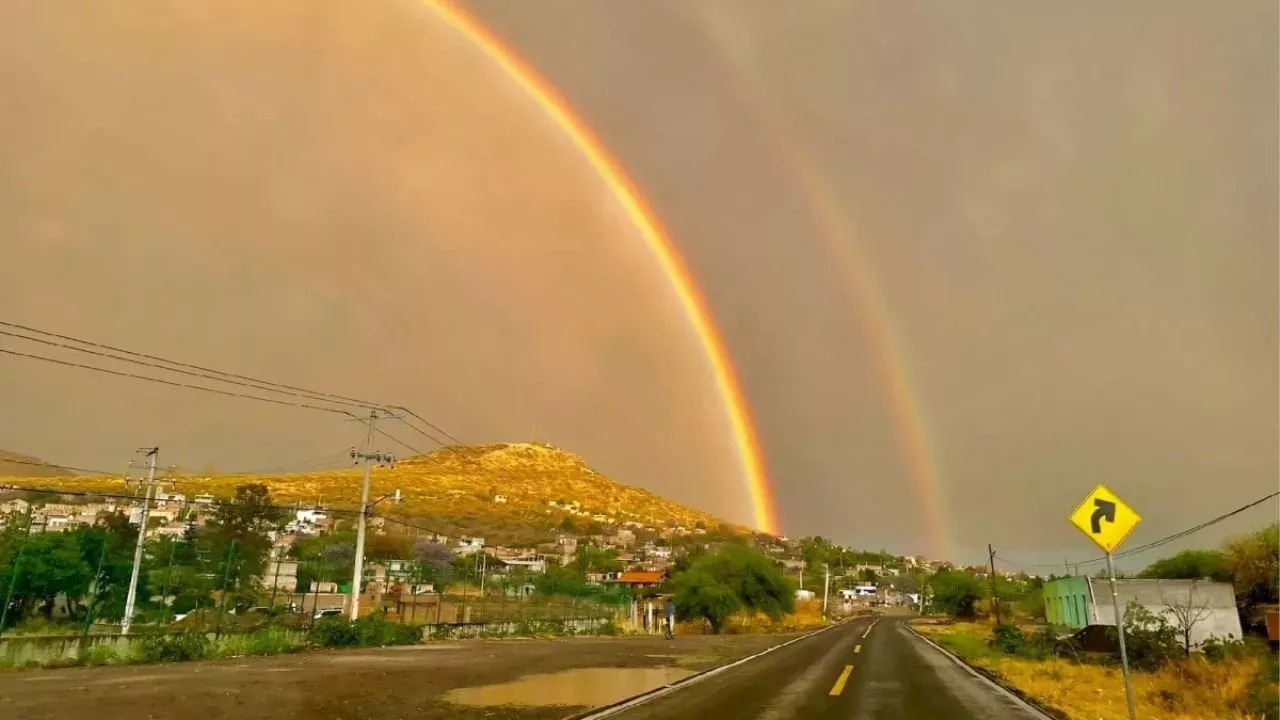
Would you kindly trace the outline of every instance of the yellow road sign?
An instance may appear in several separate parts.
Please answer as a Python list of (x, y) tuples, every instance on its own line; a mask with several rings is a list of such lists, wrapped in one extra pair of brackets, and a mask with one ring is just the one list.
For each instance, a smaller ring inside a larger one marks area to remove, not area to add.
[(1141, 521), (1141, 517), (1113, 493), (1103, 485), (1099, 484), (1085, 499), (1070, 516), (1070, 521), (1107, 553), (1112, 553)]

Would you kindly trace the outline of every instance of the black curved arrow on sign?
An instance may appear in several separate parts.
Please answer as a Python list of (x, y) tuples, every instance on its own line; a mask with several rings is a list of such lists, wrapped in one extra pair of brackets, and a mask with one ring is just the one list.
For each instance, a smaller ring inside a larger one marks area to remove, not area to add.
[(1097, 534), (1101, 533), (1101, 521), (1104, 519), (1111, 523), (1115, 522), (1116, 507), (1115, 503), (1101, 499), (1095, 498), (1094, 503), (1096, 508), (1091, 517), (1091, 527), (1092, 533)]

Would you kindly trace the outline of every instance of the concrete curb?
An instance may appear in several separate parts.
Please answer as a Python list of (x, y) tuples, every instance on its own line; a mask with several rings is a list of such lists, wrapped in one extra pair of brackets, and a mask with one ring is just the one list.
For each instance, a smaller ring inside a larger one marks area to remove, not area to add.
[(861, 618), (855, 618), (839, 622), (774, 646), (760, 652), (696, 674), (678, 681), (602, 707), (593, 709), (581, 714), (571, 716), (566, 720), (597, 720), (611, 716), (666, 695), (672, 692), (697, 683), (723, 672), (766, 655), (772, 652), (842, 626)]
[(998, 693), (1010, 699), (1030, 712), (1046, 720), (1061, 720), (1061, 716), (1052, 714), (1042, 707), (1024, 697), (1019, 693), (1009, 688), (972, 666), (957, 655), (914, 629), (908, 621), (901, 624), (913, 635), (947, 657), (994, 690)]

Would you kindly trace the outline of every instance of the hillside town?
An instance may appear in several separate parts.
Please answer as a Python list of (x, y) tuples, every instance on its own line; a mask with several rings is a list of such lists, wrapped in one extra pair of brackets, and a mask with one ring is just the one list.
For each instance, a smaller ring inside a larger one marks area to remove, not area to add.
[[(408, 531), (416, 538), (446, 547), (455, 563), (470, 561), (474, 578), (514, 586), (510, 593), (532, 593), (531, 579), (553, 568), (581, 565), (589, 585), (630, 589), (634, 592), (661, 587), (681, 559), (729, 541), (744, 542), (766, 553), (796, 584), (797, 600), (829, 600), (846, 610), (861, 606), (920, 605), (920, 581), (942, 565), (922, 557), (853, 552), (820, 538), (792, 539), (747, 531), (724, 524), (709, 529), (702, 521), (689, 527), (619, 510), (604, 511), (570, 498), (545, 501), (547, 541), (520, 547), (495, 545), (478, 536), (449, 536), (412, 527)], [(313, 595), (312, 605), (351, 590), (349, 580), (310, 577), (296, 551), (300, 544), (352, 530), (353, 513), (316, 502), (283, 508), (279, 521), (266, 531), (271, 545), (269, 570), (256, 579), (260, 590)], [(19, 521), (33, 533), (58, 533), (97, 525), (118, 514), (136, 528), (142, 521), (145, 505), (141, 497), (96, 498), (92, 496), (50, 495), (28, 500), (19, 485), (0, 490), (0, 530)], [(155, 492), (146, 513), (146, 539), (182, 541), (198, 535), (213, 518), (219, 499), (210, 494), (186, 494), (162, 487)], [(371, 559), (364, 566), (362, 591), (368, 608), (385, 599), (434, 593), (437, 583), (423, 580), (411, 558)], [(371, 516), (367, 525), (373, 537), (406, 532), (383, 516)], [(815, 563), (812, 548), (825, 545), (840, 559), (837, 565)], [(497, 492), (489, 498), (494, 505), (505, 505), (509, 498)]]

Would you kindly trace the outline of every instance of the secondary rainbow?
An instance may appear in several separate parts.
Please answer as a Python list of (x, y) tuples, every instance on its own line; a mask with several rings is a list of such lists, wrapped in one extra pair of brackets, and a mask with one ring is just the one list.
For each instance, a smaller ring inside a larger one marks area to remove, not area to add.
[(752, 507), (754, 522), (759, 530), (776, 534), (778, 530), (776, 511), (762, 451), (746, 400), (722, 339), (694, 279), (657, 217), (624, 169), (571, 106), (540, 74), (468, 12), (447, 0), (421, 0), (424, 4), (489, 58), (549, 116), (582, 154), (622, 206), (668, 277), (701, 343), (727, 413)]
[(929, 431), (917, 383), (912, 377), (905, 347), (886, 296), (875, 275), (872, 264), (860, 248), (854, 223), (840, 200), (834, 196), (809, 152), (787, 130), (786, 124), (763, 97), (755, 77), (743, 59), (745, 55), (715, 19), (702, 14), (702, 29), (720, 57), (737, 93), (768, 128), (778, 156), (801, 189), (801, 194), (819, 230), (819, 237), (832, 256), (852, 299), (853, 310), (874, 353), (875, 363), (888, 407), (893, 416), (898, 452), (915, 491), (933, 557), (955, 557), (946, 510), (941, 459)]

